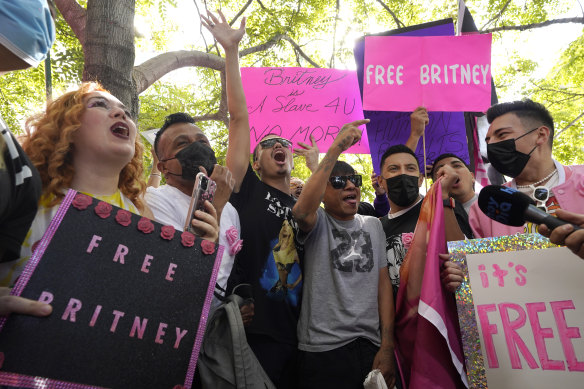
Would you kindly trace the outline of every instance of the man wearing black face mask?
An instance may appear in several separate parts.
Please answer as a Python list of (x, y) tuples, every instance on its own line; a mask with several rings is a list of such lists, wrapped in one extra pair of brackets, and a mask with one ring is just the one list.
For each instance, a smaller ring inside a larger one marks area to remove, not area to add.
[[(504, 185), (515, 188), (534, 199), (537, 206), (548, 213), (553, 214), (559, 208), (570, 211), (581, 212), (584, 199), (583, 183), (584, 177), (584, 166), (563, 166), (552, 158), (554, 123), (549, 111), (541, 104), (525, 99), (526, 100), (499, 104), (491, 107), (487, 112), (487, 118), (490, 124), (486, 137), (488, 157), (493, 167), (501, 173), (514, 179)], [(537, 233), (538, 226), (528, 222), (524, 226), (518, 227), (507, 226), (494, 221), (483, 214), (478, 205), (474, 204), (469, 211), (469, 222), (476, 237), (486, 237), (512, 235), (516, 233)]]
[[(423, 197), (419, 194), (419, 188), (422, 184), (423, 180), (417, 158), (412, 148), (416, 148), (416, 142), (412, 143), (408, 141), (407, 145), (396, 145), (389, 148), (382, 156), (380, 166), (381, 172), (378, 178), (378, 182), (385, 190), (388, 196), (390, 204), (390, 210), (388, 214), (380, 218), (386, 237), (386, 244), (388, 268), (395, 298), (396, 297), (400, 281), (399, 274), (399, 269), (412, 242), (413, 235), (420, 212)], [(453, 209), (455, 204), (449, 193), (459, 179), (458, 175), (451, 166), (445, 165), (436, 172), (436, 177), (442, 177), (442, 192), (444, 203), (445, 231), (447, 240), (460, 240), (465, 238), (460, 230)], [(423, 108), (415, 110), (411, 116), (412, 136), (423, 133), (425, 126), (428, 122), (427, 112)], [(459, 281), (460, 272), (457, 267), (442, 283), (451, 291), (449, 283), (455, 279)]]
[[(206, 136), (194, 123), (194, 119), (186, 113), (175, 113), (166, 117), (165, 122), (156, 135), (154, 146), (154, 150), (159, 159), (158, 168), (165, 176), (166, 184), (157, 188), (151, 187), (147, 189), (146, 200), (154, 214), (155, 219), (162, 224), (174, 226), (178, 230), (182, 231), (185, 224), (196, 176), (202, 169), (217, 183), (217, 189), (213, 203), (216, 209), (220, 226), (219, 244), (225, 247), (216, 287), (215, 294), (223, 297), (229, 274), (230, 274), (239, 239), (240, 225), (238, 213), (228, 200), (233, 188), (233, 181), (230, 171), (225, 167), (218, 165), (215, 155)], [(219, 304), (220, 300), (216, 297), (213, 301), (214, 306)], [(236, 238), (227, 236), (235, 231)]]

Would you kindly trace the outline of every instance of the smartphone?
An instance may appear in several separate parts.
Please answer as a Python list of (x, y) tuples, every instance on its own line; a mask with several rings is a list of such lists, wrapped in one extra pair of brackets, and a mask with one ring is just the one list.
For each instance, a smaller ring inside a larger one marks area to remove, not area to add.
[(205, 199), (212, 203), (216, 188), (216, 183), (205, 175), (205, 174), (201, 172), (197, 174), (188, 211), (185, 223), (184, 230), (192, 233), (196, 235), (200, 235), (200, 231), (198, 231), (193, 227), (191, 222), (194, 217), (195, 210), (200, 210), (205, 211), (204, 206)]

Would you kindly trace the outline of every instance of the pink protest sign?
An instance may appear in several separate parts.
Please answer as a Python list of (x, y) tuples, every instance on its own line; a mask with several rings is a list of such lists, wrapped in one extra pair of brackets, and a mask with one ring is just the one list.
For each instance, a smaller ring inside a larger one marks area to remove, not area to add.
[(491, 104), (491, 34), (484, 35), (408, 37), (404, 36), (373, 36), (365, 38), (363, 106), (365, 110), (390, 111), (412, 111), (419, 106), (424, 106), (430, 111), (469, 111), (484, 112)]
[(548, 239), (538, 234), (517, 235), (452, 242), (447, 242), (452, 261), (459, 263), (466, 274), (463, 283), (456, 292), (459, 319), (469, 381), (469, 389), (538, 388), (549, 388), (561, 383), (562, 388), (581, 388), (584, 369), (584, 340), (581, 330), (584, 314), (584, 294), (581, 277), (584, 270), (584, 262), (567, 248), (554, 246)]
[[(314, 68), (242, 68), (242, 78), (250, 119), (251, 151), (266, 134), (276, 134), (291, 140), (295, 148), (298, 142), (310, 143), (310, 135), (314, 136), (321, 153), (326, 152), (340, 130), (343, 124), (364, 118), (363, 114), (359, 88), (355, 71)], [(369, 154), (369, 147), (365, 130), (360, 141), (345, 152), (349, 153)]]

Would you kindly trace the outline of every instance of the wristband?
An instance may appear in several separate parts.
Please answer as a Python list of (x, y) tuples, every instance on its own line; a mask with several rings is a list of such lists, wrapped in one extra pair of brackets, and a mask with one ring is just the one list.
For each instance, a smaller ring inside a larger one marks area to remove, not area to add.
[(454, 209), (455, 207), (455, 200), (451, 197), (447, 198), (449, 199), (444, 199), (443, 202), (443, 206), (449, 208)]

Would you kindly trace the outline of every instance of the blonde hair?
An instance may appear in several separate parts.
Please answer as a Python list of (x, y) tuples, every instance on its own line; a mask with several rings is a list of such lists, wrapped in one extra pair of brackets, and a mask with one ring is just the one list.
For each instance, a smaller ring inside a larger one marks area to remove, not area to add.
[[(73, 162), (73, 141), (74, 133), (81, 127), (81, 118), (86, 108), (84, 102), (85, 96), (96, 91), (108, 92), (100, 84), (93, 82), (88, 82), (80, 85), (79, 89), (64, 94), (55, 100), (48, 102), (45, 112), (33, 116), (26, 121), (26, 134), (22, 146), (32, 162), (39, 172), (42, 180), (43, 194), (50, 194), (54, 196), (51, 206), (60, 203), (65, 194), (65, 190), (70, 187), (75, 173)], [(138, 135), (135, 142), (135, 152), (133, 158), (122, 170), (119, 176), (118, 187), (123, 194), (130, 199), (139, 210), (143, 212), (145, 205), (143, 199), (146, 187), (143, 177), (143, 146)]]

